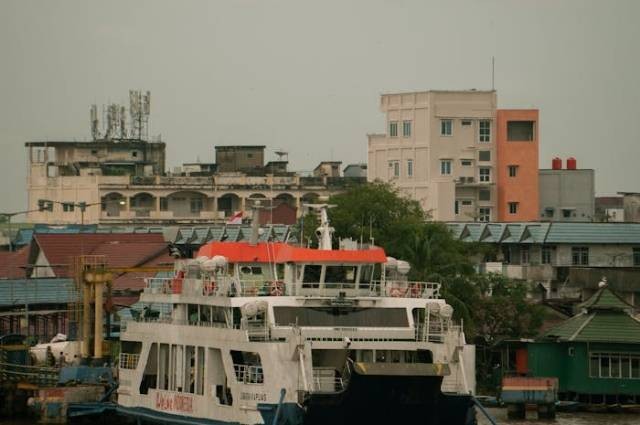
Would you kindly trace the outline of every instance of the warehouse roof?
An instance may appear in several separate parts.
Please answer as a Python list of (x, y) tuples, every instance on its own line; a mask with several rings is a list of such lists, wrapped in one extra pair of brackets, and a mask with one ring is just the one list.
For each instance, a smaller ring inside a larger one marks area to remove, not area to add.
[(446, 224), (454, 238), (467, 242), (478, 242), (512, 244), (640, 244), (640, 223), (610, 223), (538, 222), (506, 223), (477, 223), (450, 222)]

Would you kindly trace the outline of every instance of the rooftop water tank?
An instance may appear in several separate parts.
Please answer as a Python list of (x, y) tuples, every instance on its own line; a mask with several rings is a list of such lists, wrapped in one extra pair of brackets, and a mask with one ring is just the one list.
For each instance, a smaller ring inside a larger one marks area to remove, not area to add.
[(561, 159), (558, 157), (554, 157), (552, 160), (552, 169), (554, 170), (558, 170), (562, 169), (562, 159)]
[(572, 157), (568, 157), (566, 161), (566, 168), (569, 170), (576, 170), (577, 168), (577, 162), (576, 158)]

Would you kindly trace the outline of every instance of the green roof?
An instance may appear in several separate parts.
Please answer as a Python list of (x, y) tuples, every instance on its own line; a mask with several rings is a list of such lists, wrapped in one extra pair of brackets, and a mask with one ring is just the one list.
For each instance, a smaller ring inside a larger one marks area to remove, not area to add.
[(622, 299), (608, 287), (604, 287), (584, 302), (578, 305), (578, 309), (586, 309), (591, 310), (595, 309), (608, 310), (614, 309), (615, 310), (626, 310), (633, 309), (633, 306), (629, 304)]
[(590, 298), (579, 306), (583, 311), (546, 332), (542, 337), (562, 341), (595, 342), (630, 343), (640, 344), (640, 322), (632, 316), (631, 312), (633, 307), (625, 302), (607, 287), (603, 287)]

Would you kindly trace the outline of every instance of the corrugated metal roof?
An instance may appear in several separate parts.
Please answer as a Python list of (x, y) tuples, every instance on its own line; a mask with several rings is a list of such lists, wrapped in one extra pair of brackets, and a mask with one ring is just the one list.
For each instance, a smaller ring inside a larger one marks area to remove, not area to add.
[(61, 304), (78, 301), (78, 295), (72, 279), (56, 278), (42, 278), (38, 279), (22, 279), (0, 280), (0, 306), (7, 306), (31, 304)]
[(545, 243), (569, 243), (630, 244), (640, 244), (640, 223), (553, 223), (550, 227)]
[(523, 244), (640, 244), (640, 223), (583, 223), (555, 222), (551, 223), (543, 222), (511, 223), (446, 223), (453, 237), (466, 242), (483, 242)]

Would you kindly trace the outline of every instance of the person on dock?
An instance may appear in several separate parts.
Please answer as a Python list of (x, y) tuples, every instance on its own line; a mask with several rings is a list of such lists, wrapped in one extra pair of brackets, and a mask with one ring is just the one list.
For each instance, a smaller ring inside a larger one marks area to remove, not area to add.
[(47, 346), (45, 357), (45, 361), (46, 365), (51, 367), (55, 366), (55, 358), (53, 354), (50, 346)]
[(66, 361), (65, 357), (64, 352), (61, 351), (59, 356), (58, 363), (58, 367), (61, 368), (66, 366)]

